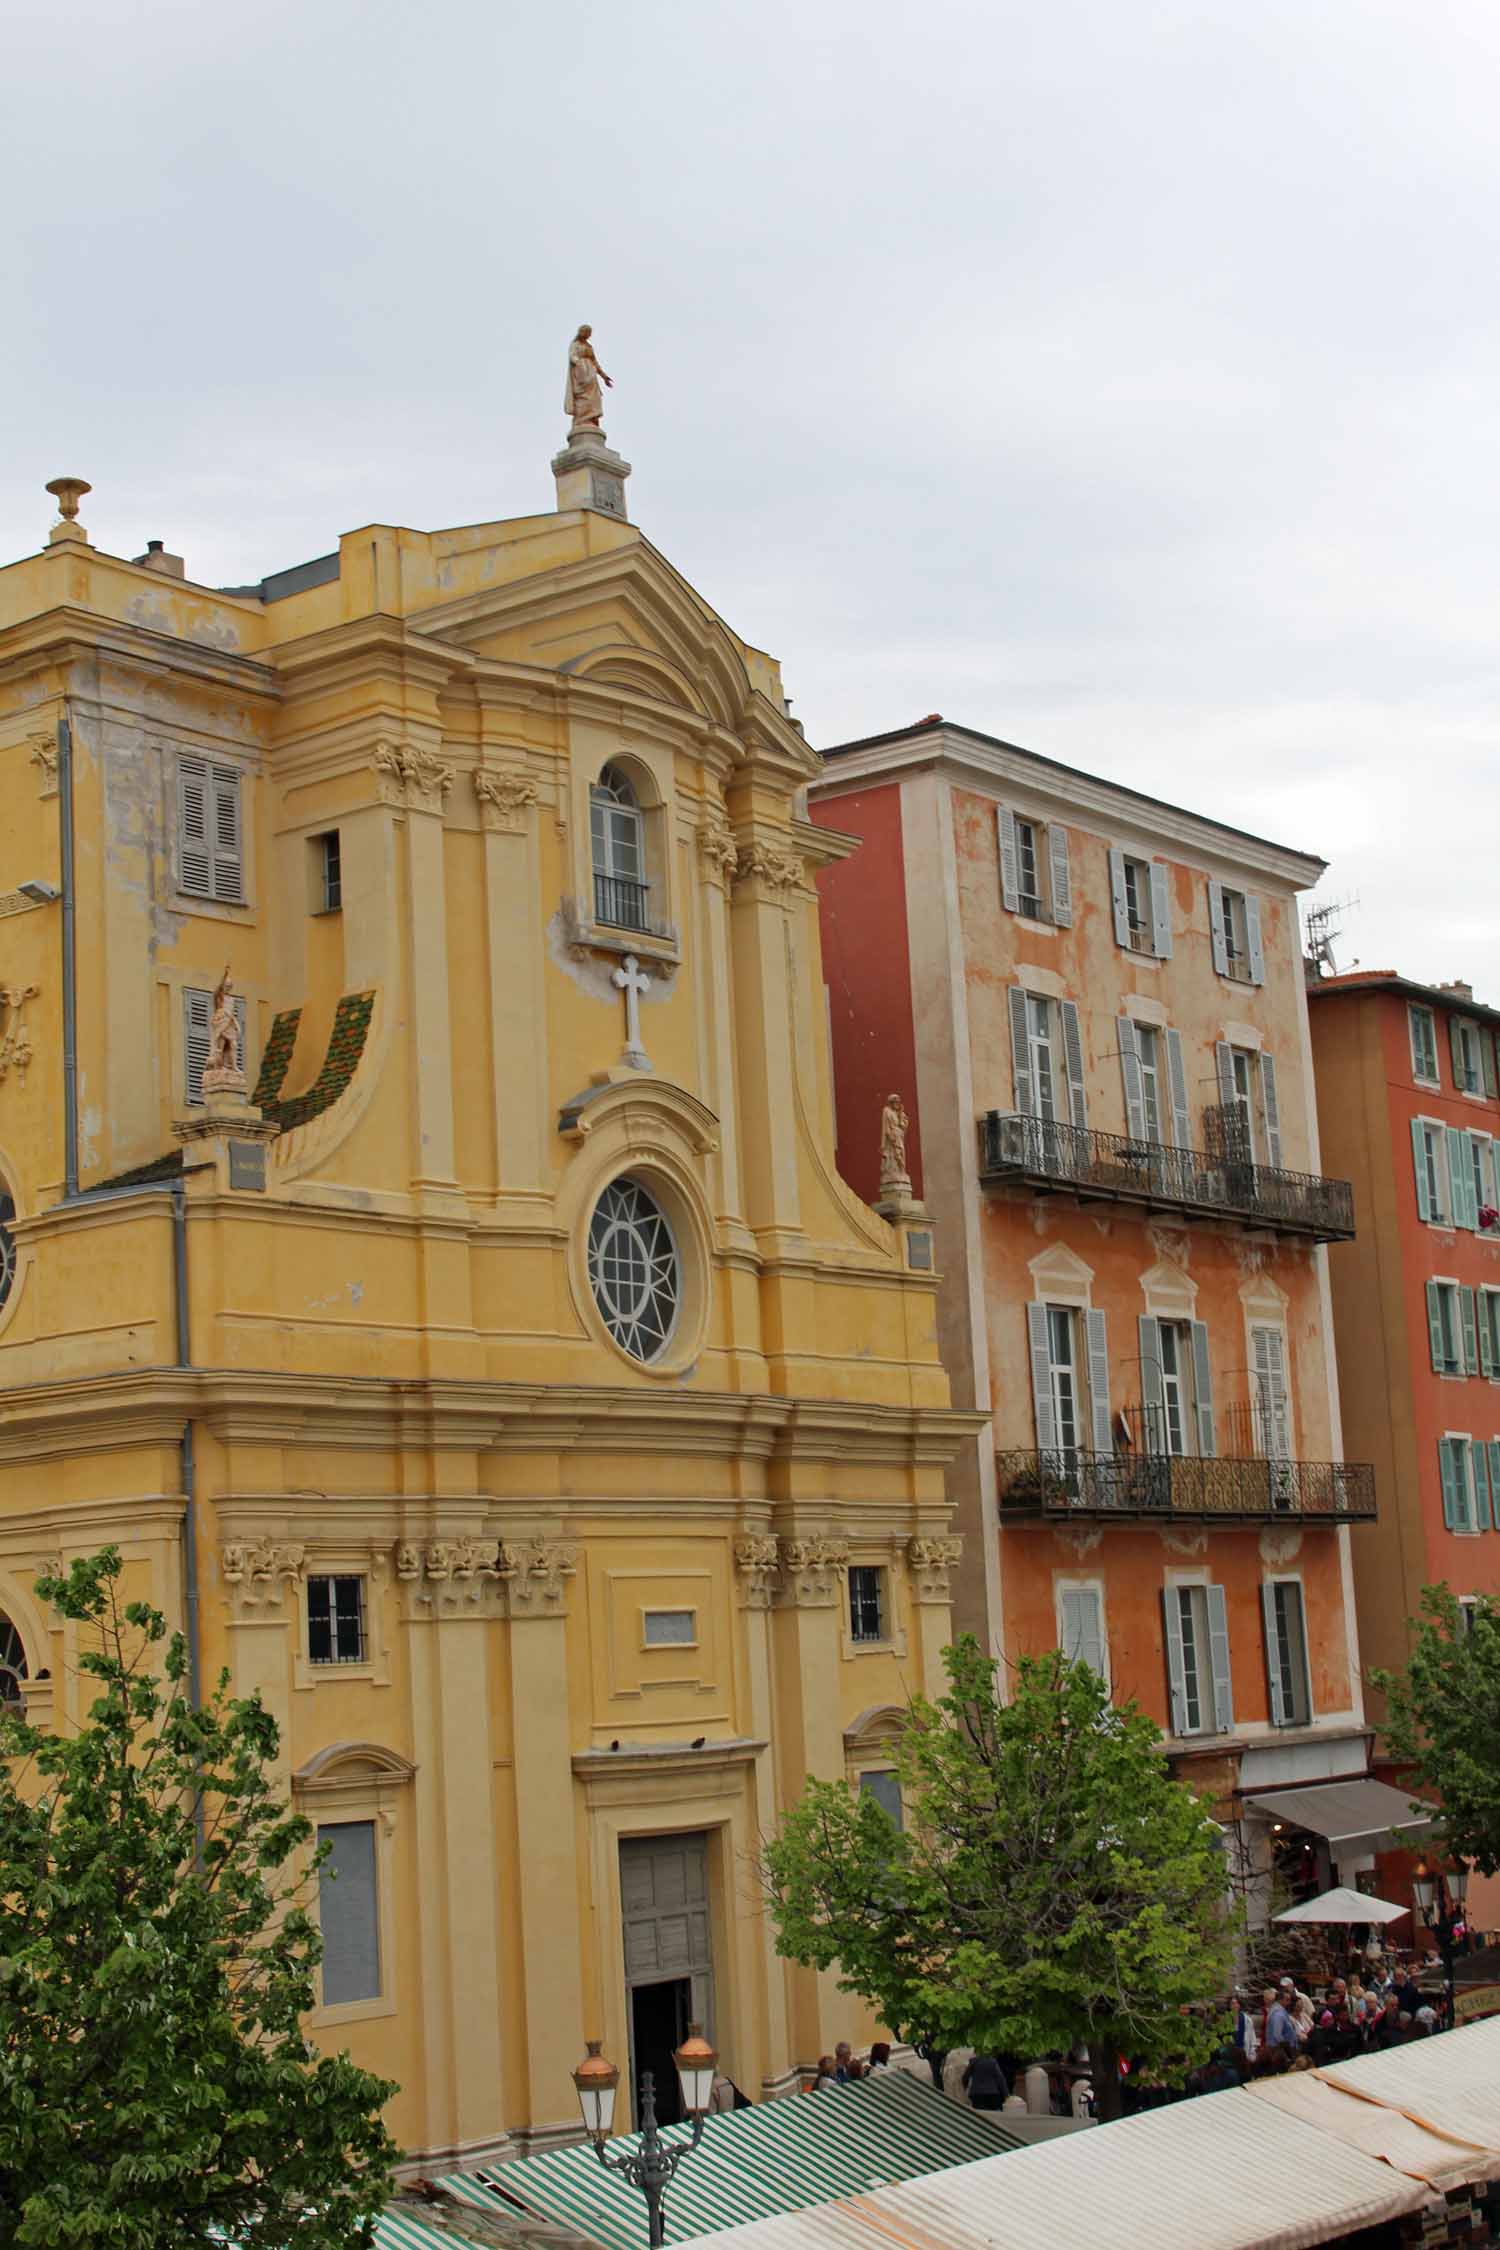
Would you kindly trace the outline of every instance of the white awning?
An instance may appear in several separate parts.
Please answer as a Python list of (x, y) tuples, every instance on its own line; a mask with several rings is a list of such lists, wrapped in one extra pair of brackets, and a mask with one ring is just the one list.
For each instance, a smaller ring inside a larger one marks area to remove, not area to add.
[(1245, 1797), (1244, 1804), (1324, 1837), (1337, 1852), (1370, 1852), (1398, 1845), (1439, 1818), (1437, 1807), (1414, 1810), (1412, 1801), (1406, 1792), (1374, 1779), (1363, 1778), (1258, 1793)]
[(1334, 1924), (1387, 1924), (1410, 1913), (1409, 1907), (1366, 1895), (1349, 1886), (1339, 1886), (1303, 1903), (1285, 1910), (1273, 1918), (1279, 1923)]

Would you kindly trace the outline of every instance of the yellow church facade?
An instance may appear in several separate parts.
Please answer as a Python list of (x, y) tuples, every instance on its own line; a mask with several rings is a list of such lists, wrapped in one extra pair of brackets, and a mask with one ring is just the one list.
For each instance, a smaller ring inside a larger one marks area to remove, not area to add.
[(0, 577), (0, 1689), (60, 1724), (78, 1693), (66, 1633), (33, 1593), (38, 1569), (110, 1542), (189, 1638), (199, 1678), (259, 1692), (280, 1722), (284, 1785), (331, 1849), (319, 1896), (327, 1953), (313, 2035), (400, 2083), (391, 2126), (414, 2156), (522, 2155), (577, 2129), (570, 2072), (591, 2035), (625, 2068), (658, 2071), (689, 2016), (705, 2019), (733, 2077), (757, 2098), (785, 2088), (851, 2021), (832, 1983), (777, 1961), (757, 1889), (757, 1848), (812, 1772), (892, 1796), (890, 1726), (911, 1690), (939, 1687), (953, 1561), (943, 1469), (964, 1433), (935, 1354), (935, 1245), (919, 1207), (871, 1211), (836, 1176), (814, 873), (848, 845), (804, 817), (815, 760), (788, 716), (776, 663), (735, 636), (625, 517), (623, 462), (590, 436), (559, 457), (556, 511), (432, 534), (370, 524), (315, 561), (234, 591), (199, 586), (159, 543), (128, 561), (91, 544), (67, 479), (49, 543)]

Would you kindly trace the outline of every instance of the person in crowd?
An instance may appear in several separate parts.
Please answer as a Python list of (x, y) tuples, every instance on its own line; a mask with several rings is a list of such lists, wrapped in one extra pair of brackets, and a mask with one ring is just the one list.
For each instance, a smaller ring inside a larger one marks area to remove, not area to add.
[(814, 2092), (839, 2083), (837, 2075), (835, 2057), (829, 2053), (819, 2057), (813, 2085)]
[(1387, 1995), (1380, 2015), (1370, 2028), (1367, 2044), (1377, 2050), (1387, 2048), (1399, 2043), (1401, 2012), (1398, 1993), (1393, 1991)]
[(1247, 1993), (1239, 1989), (1234, 1996), (1235, 2025), (1233, 2043), (1236, 2054), (1246, 2065), (1253, 2064), (1259, 2052), (1260, 2040), (1254, 2016), (1249, 2006)]
[(1416, 2010), (1413, 2020), (1413, 2036), (1418, 2037), (1432, 2036), (1439, 2030), (1437, 2011), (1429, 2004), (1424, 2004)]
[(856, 2058), (851, 2057), (846, 2067), (846, 2082), (851, 2083), (860, 2082), (869, 2075), (866, 2063)]
[(1268, 2050), (1285, 2049), (1294, 2053), (1299, 2043), (1299, 2034), (1291, 2011), (1296, 1995), (1290, 1979), (1286, 1978), (1276, 1990), (1269, 1992), (1265, 2028), (1264, 2044)]
[(970, 2047), (958, 2047), (948, 2051), (944, 2058), (941, 2081), (942, 2090), (952, 2101), (961, 2102), (965, 2099), (963, 2083), (963, 2075), (975, 2051)]
[(835, 2075), (839, 2083), (849, 2082), (851, 2075), (851, 2066), (853, 2061), (851, 2044), (846, 2040), (842, 2040), (837, 2043), (835, 2051)]
[(1396, 1989), (1400, 2010), (1414, 2017), (1418, 2009), (1424, 2004), (1421, 1992), (1411, 1971), (1407, 1970), (1398, 1981)]
[(867, 2076), (891, 2070), (891, 2050), (888, 2042), (878, 2041), (872, 2044), (869, 2054)]
[(971, 2106), (976, 2110), (997, 2111), (1001, 2109), (1009, 2093), (1009, 2086), (997, 2057), (990, 2051), (975, 2052), (964, 2073), (963, 2084)]
[(1291, 2003), (1291, 2013), (1299, 2044), (1304, 2043), (1316, 2021), (1316, 2011), (1310, 1996), (1294, 1988)]

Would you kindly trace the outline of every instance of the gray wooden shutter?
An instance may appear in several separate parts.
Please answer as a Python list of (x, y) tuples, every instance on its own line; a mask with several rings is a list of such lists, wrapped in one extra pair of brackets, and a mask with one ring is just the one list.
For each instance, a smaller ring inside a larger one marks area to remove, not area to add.
[(178, 879), (181, 890), (204, 898), (212, 895), (212, 858), (210, 844), (210, 790), (208, 761), (190, 754), (180, 753), (177, 768), (178, 802)]
[(1060, 1600), (1063, 1654), (1071, 1661), (1086, 1664), (1102, 1680), (1105, 1676), (1104, 1653), (1100, 1595), (1095, 1587), (1063, 1587)]
[(1224, 932), (1222, 887), (1216, 880), (1209, 878), (1207, 885), (1213, 967), (1218, 974), (1228, 976), (1229, 962)]
[(1478, 1035), (1480, 1048), (1483, 1090), (1488, 1098), (1495, 1099), (1500, 1088), (1497, 1084), (1496, 1056), (1494, 1036), (1488, 1026), (1480, 1026)]
[(1230, 1644), (1224, 1587), (1211, 1583), (1206, 1588), (1210, 1666), (1216, 1731), (1221, 1734), (1233, 1732), (1233, 1709)]
[(210, 840), (213, 864), (213, 895), (216, 900), (237, 903), (243, 898), (243, 864), (241, 808), (241, 777), (234, 768), (215, 765), (210, 770), (210, 786), (212, 821)]
[(202, 1078), (211, 1050), (210, 1026), (212, 1013), (212, 994), (207, 991), (185, 987), (183, 991), (184, 1011), (184, 1098), (189, 1105), (202, 1103)]
[(1450, 1530), (1460, 1529), (1461, 1519), (1458, 1486), (1461, 1467), (1454, 1442), (1445, 1437), (1439, 1440), (1440, 1470), (1444, 1526)]
[(1170, 1699), (1172, 1732), (1180, 1737), (1187, 1732), (1187, 1709), (1181, 1621), (1176, 1585), (1168, 1584), (1162, 1592)]
[(1271, 1720), (1274, 1725), (1286, 1726), (1291, 1720), (1283, 1683), (1281, 1636), (1276, 1612), (1274, 1582), (1264, 1580), (1261, 1588)]
[(1490, 1447), (1484, 1440), (1476, 1440), (1471, 1451), (1472, 1462), (1476, 1528), (1481, 1531), (1490, 1530), (1493, 1518), (1493, 1502), (1497, 1496), (1491, 1493), (1490, 1460)]
[(1455, 1015), (1449, 1016), (1451, 1064), (1455, 1089), (1464, 1090), (1466, 1082), (1460, 1023), (1460, 1018)]
[(1480, 1373), (1477, 1312), (1475, 1290), (1463, 1285), (1460, 1290), (1461, 1322), (1463, 1341), (1463, 1370), (1468, 1376)]
[(1109, 1365), (1106, 1316), (1103, 1310), (1089, 1310), (1086, 1315), (1086, 1329), (1091, 1409), (1093, 1451), (1099, 1455), (1111, 1455), (1114, 1451), (1109, 1389)]
[(1165, 1036), (1174, 1142), (1179, 1149), (1189, 1149), (1192, 1144), (1191, 1116), (1181, 1036), (1175, 1029), (1168, 1027)]
[(1482, 1287), (1478, 1290), (1476, 1310), (1478, 1331), (1479, 1371), (1483, 1377), (1492, 1377), (1496, 1372), (1493, 1360), (1492, 1341), (1491, 1308), (1488, 1302), (1491, 1293)]
[(1164, 1384), (1158, 1323), (1152, 1316), (1140, 1316), (1138, 1325), (1142, 1395), (1145, 1423), (1145, 1447), (1148, 1452), (1166, 1453)]
[(1009, 1009), (1013, 1070), (1014, 1110), (1027, 1115), (1036, 1115), (1036, 1099), (1030, 1060), (1026, 994), (1020, 986), (1012, 986), (1009, 992)]
[(1491, 1493), (1491, 1521), (1493, 1528), (1500, 1530), (1500, 1440), (1490, 1440), (1485, 1448), (1488, 1456), (1489, 1478)]
[(1060, 926), (1070, 926), (1073, 919), (1068, 831), (1061, 824), (1048, 823), (1048, 843), (1051, 885), (1051, 908), (1053, 921)]
[(1424, 1037), (1422, 1026), (1422, 1012), (1416, 1004), (1408, 1004), (1408, 1020), (1413, 1078), (1420, 1080), (1431, 1075), (1427, 1067)]
[(319, 1920), (323, 1938), (322, 2001), (325, 2007), (381, 1997), (381, 1983), (375, 1830), (373, 1820), (319, 1825), (318, 1842), (331, 1848), (319, 1872)]
[(1442, 1316), (1441, 1285), (1429, 1280), (1426, 1285), (1426, 1294), (1429, 1329), (1431, 1363), (1433, 1370), (1440, 1373), (1446, 1371), (1446, 1355)]
[(1231, 1105), (1237, 1102), (1234, 1074), (1232, 1046), (1226, 1042), (1217, 1042), (1215, 1046), (1215, 1058), (1220, 1104)]
[(1260, 1059), (1262, 1093), (1265, 1116), (1269, 1166), (1280, 1169), (1282, 1161), (1278, 1097), (1274, 1059), (1269, 1053), (1262, 1052)]
[(1431, 1222), (1436, 1216), (1432, 1208), (1426, 1158), (1426, 1134), (1423, 1122), (1413, 1118), (1411, 1126), (1416, 1199), (1419, 1219)]
[(1127, 1135), (1133, 1139), (1143, 1139), (1145, 1135), (1145, 1117), (1143, 1080), (1134, 1023), (1127, 1016), (1116, 1020), (1124, 1090)]
[(1111, 847), (1108, 856), (1115, 940), (1122, 947), (1129, 948), (1130, 936), (1128, 905), (1125, 882), (1124, 855), (1121, 850)]
[(1259, 898), (1252, 894), (1245, 894), (1245, 908), (1250, 980), (1258, 985), (1265, 983), (1265, 967), (1262, 940), (1260, 906)]
[(1172, 958), (1173, 947), (1168, 868), (1153, 861), (1150, 866), (1150, 896), (1154, 955), (1160, 959)]
[(1200, 1456), (1208, 1459), (1216, 1454), (1215, 1431), (1207, 1325), (1196, 1320), (1191, 1323), (1196, 1405)]
[(1058, 1003), (1062, 1026), (1064, 1052), (1069, 1091), (1070, 1121), (1078, 1129), (1086, 1129), (1088, 1121), (1084, 1075), (1084, 1061), (1078, 1009), (1072, 1001), (1064, 1000)]
[(1051, 1388), (1047, 1309), (1046, 1304), (1032, 1303), (1026, 1306), (1038, 1450), (1044, 1453), (1056, 1451), (1058, 1440)]
[(1449, 1215), (1452, 1226), (1473, 1230), (1477, 1228), (1477, 1207), (1467, 1131), (1449, 1126), (1445, 1129), (1449, 1180)]
[(1016, 912), (1019, 908), (1019, 884), (1018, 857), (1013, 810), (1004, 806), (997, 806), (996, 812), (1001, 880), (1002, 904), (1007, 911)]

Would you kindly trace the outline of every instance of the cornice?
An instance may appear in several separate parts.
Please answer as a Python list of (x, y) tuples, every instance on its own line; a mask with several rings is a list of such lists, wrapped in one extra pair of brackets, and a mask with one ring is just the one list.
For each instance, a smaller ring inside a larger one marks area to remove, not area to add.
[(1092, 826), (1104, 839), (1138, 844), (1147, 856), (1173, 845), (1192, 855), (1191, 863), (1215, 873), (1252, 874), (1293, 892), (1313, 887), (1328, 864), (1315, 855), (1299, 852), (1012, 746), (948, 728), (845, 753), (827, 765), (808, 794), (822, 804), (882, 779), (902, 780), (926, 771), (971, 790), (976, 787), (1066, 824)]
[(573, 1773), (586, 1783), (630, 1777), (641, 1779), (669, 1774), (699, 1776), (729, 1771), (752, 1763), (769, 1748), (767, 1738), (732, 1737), (705, 1740), (700, 1749), (681, 1742), (656, 1743), (622, 1742), (618, 1750), (592, 1749), (574, 1753), (571, 1760)]
[(263, 656), (242, 655), (67, 604), (0, 629), (0, 675), (46, 665), (115, 663), (150, 672), (190, 677), (221, 690), (274, 702), (279, 694), (274, 672)]

